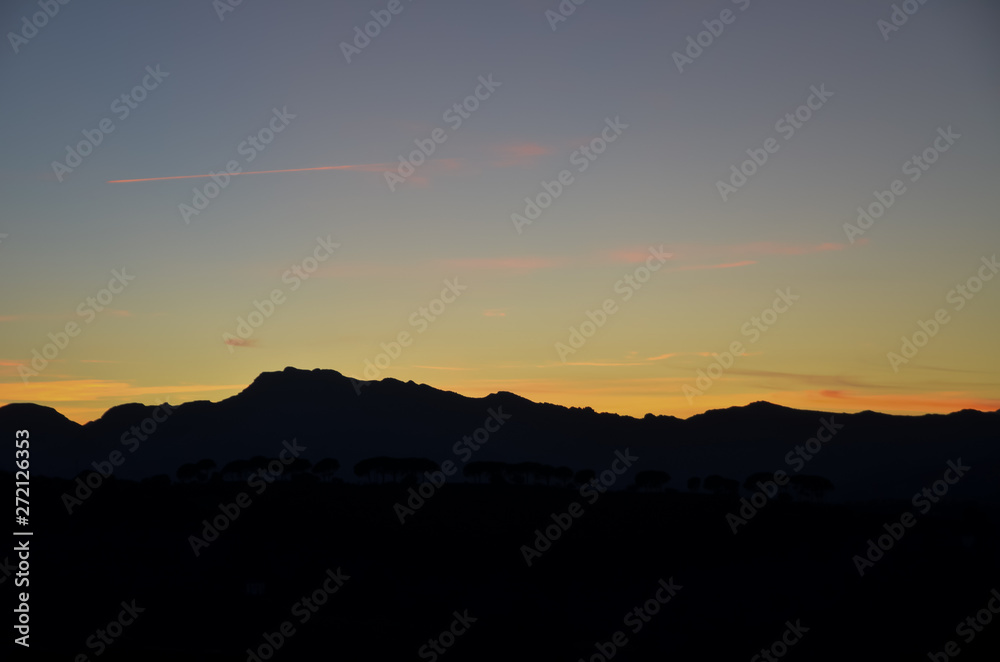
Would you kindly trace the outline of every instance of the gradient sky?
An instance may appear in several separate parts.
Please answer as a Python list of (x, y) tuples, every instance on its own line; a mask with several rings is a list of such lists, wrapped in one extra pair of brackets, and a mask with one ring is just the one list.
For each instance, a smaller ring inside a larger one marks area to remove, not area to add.
[[(70, 2), (15, 53), (8, 35), (0, 49), (4, 120), (0, 151), (0, 278), (0, 402), (34, 401), (86, 422), (118, 402), (218, 400), (239, 391), (260, 373), (286, 367), (331, 368), (358, 379), (385, 344), (407, 330), (414, 340), (379, 374), (479, 396), (506, 389), (536, 400), (630, 414), (689, 414), (763, 399), (805, 409), (915, 413), (998, 408), (1000, 278), (987, 282), (959, 312), (946, 298), (999, 249), (1000, 6), (986, 0), (926, 3), (886, 40), (876, 22), (890, 19), (891, 2), (773, 0), (678, 2), (589, 0), (553, 30), (545, 15), (558, 1), (402, 0), (402, 11), (348, 64), (339, 46), (388, 2), (244, 1), (220, 20), (211, 0), (145, 4), (114, 0), (102, 3)], [(113, 184), (108, 181), (198, 175), (223, 169), (233, 159), (246, 171), (352, 166), (340, 169), (237, 176), (187, 225), (178, 210), (211, 179), (175, 179)], [(383, 172), (440, 126), (448, 137), (411, 178), (390, 192)], [(517, 232), (510, 218), (566, 168), (575, 180), (533, 224)], [(907, 189), (854, 245), (842, 228), (898, 178)], [(773, 136), (780, 149), (725, 202), (715, 184)], [(894, 371), (887, 356), (942, 307), (950, 319), (914, 357)], [(51, 166), (107, 117), (116, 128), (60, 183)], [(564, 363), (555, 347), (610, 297), (618, 311)], [(728, 8), (736, 19), (680, 73), (671, 55)], [(222, 341), (276, 287), (287, 297), (241, 347)], [(281, 275), (315, 251), (317, 237), (329, 237), (341, 246), (294, 292)], [(961, 137), (914, 183), (901, 169), (949, 126)], [(616, 116), (629, 127), (582, 173), (569, 160)], [(643, 265), (649, 247), (661, 247), (672, 256), (627, 302), (614, 284)], [(83, 329), (27, 384), (18, 371), (72, 320)], [(787, 140), (774, 126), (822, 84), (833, 96)], [(786, 288), (801, 298), (755, 341), (741, 330)], [(455, 130), (442, 116), (490, 75), (501, 85)], [(248, 164), (239, 144), (267, 125), (276, 107), (296, 117)], [(447, 278), (468, 288), (419, 334), (410, 314), (439, 296)], [(123, 268), (135, 279), (88, 323), (77, 309)], [(157, 66), (168, 75), (122, 120), (111, 104)], [(701, 396), (683, 394), (734, 340), (746, 349)], [(38, 5), (17, 0), (0, 8), (3, 32), (19, 31)]]

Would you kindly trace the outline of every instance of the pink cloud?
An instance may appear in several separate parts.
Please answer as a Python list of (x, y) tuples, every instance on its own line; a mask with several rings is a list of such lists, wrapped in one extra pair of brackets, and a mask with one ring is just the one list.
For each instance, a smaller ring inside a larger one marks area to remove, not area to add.
[(250, 339), (228, 338), (223, 340), (224, 344), (225, 344), (237, 347), (256, 347), (256, 340)]
[[(650, 258), (655, 258), (652, 248), (636, 248), (620, 249), (610, 253), (610, 259), (615, 262), (621, 262), (634, 264), (646, 262)], [(665, 257), (669, 258), (673, 257), (673, 253), (664, 253)]]
[(497, 156), (491, 164), (498, 167), (525, 166), (532, 165), (542, 156), (552, 153), (553, 148), (536, 143), (528, 142), (515, 142), (507, 144), (493, 146), (489, 150)]
[(490, 317), (505, 317), (506, 313), (499, 309), (489, 309), (484, 311), (483, 312), (483, 316)]

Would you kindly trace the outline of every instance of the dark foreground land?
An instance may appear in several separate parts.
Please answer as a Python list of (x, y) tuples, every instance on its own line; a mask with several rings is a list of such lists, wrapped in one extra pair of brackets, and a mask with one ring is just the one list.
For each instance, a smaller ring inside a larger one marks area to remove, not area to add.
[[(766, 648), (790, 660), (924, 660), (953, 641), (962, 660), (1000, 660), (1000, 617), (986, 608), (1000, 584), (1000, 512), (969, 501), (941, 501), (923, 515), (907, 501), (843, 505), (772, 500), (734, 534), (725, 517), (741, 505), (735, 498), (682, 492), (606, 492), (592, 504), (573, 487), (447, 484), (401, 524), (393, 506), (407, 499), (407, 486), (278, 481), (259, 494), (236, 481), (182, 484), (110, 480), (69, 515), (59, 496), (73, 491), (72, 480), (32, 478), (31, 658), (66, 660), (253, 660), (248, 651), (273, 660), (605, 660), (695, 660), (752, 659)], [(855, 560), (906, 511), (915, 521), (861, 577)], [(524, 550), (575, 501), (583, 511), (546, 551), (526, 562)], [(211, 542), (205, 535), (203, 521), (215, 519), (243, 491), (251, 499)], [(955, 628), (984, 609), (992, 622)], [(190, 536), (206, 539), (195, 555)]]

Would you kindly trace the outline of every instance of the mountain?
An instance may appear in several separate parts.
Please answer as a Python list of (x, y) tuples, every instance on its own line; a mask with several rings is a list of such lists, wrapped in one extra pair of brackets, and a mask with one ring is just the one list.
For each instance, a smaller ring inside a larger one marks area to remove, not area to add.
[[(945, 415), (897, 416), (867, 412), (843, 414), (798, 410), (763, 402), (709, 411), (686, 419), (647, 415), (644, 419), (534, 402), (506, 391), (475, 399), (421, 384), (390, 379), (360, 383), (333, 370), (288, 369), (260, 374), (243, 392), (219, 402), (194, 401), (173, 407), (130, 404), (113, 407), (97, 420), (79, 426), (52, 409), (31, 404), (11, 404), (0, 408), (0, 431), (9, 439), (19, 428), (31, 431), (32, 474), (68, 478), (109, 460), (114, 450), (122, 454), (114, 475), (125, 480), (161, 474), (173, 476), (179, 465), (209, 457), (220, 467), (229, 461), (257, 456), (277, 457), (284, 440), (296, 439), (313, 463), (330, 456), (341, 461), (340, 476), (352, 481), (351, 467), (359, 460), (374, 456), (426, 457), (436, 461), (528, 461), (600, 471), (612, 465), (616, 450), (627, 449), (638, 458), (635, 470), (662, 469), (672, 474), (671, 486), (681, 489), (689, 477), (717, 474), (741, 481), (753, 473), (777, 471), (825, 476), (836, 485), (830, 499), (907, 497), (942, 476), (948, 461), (960, 458), (974, 468), (961, 487), (971, 495), (1000, 500), (997, 487), (988, 479), (1000, 470), (1000, 412), (961, 411)], [(786, 456), (822, 430), (835, 430), (817, 452), (789, 460)], [(454, 445), (485, 426), (495, 428), (503, 422), (476, 450), (456, 453)], [(13, 471), (13, 453), (6, 453), (0, 463), (2, 470)]]

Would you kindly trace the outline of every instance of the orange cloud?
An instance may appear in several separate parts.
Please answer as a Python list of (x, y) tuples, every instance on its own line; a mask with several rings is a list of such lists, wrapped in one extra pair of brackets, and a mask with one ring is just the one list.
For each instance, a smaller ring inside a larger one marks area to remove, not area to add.
[(658, 361), (677, 356), (698, 356), (707, 357), (716, 356), (717, 352), (676, 352), (674, 353), (668, 353), (653, 357), (646, 358), (645, 361)]
[(4, 404), (12, 402), (33, 402), (41, 404), (57, 402), (90, 402), (107, 398), (133, 398), (138, 396), (176, 393), (197, 394), (213, 391), (227, 391), (236, 392), (245, 388), (247, 384), (223, 385), (192, 385), (139, 387), (123, 381), (91, 379), (69, 379), (60, 381), (20, 382), (0, 383), (0, 403)]
[(578, 366), (605, 367), (641, 366), (645, 364), (636, 362), (565, 362), (555, 363), (536, 367)]
[(885, 412), (896, 411), (910, 411), (938, 413), (948, 413), (964, 409), (974, 409), (984, 411), (995, 411), (1000, 408), (1000, 398), (973, 397), (962, 391), (950, 391), (928, 392), (917, 394), (903, 394), (867, 395), (845, 390), (821, 390), (813, 393), (820, 399), (833, 399), (869, 409)]

